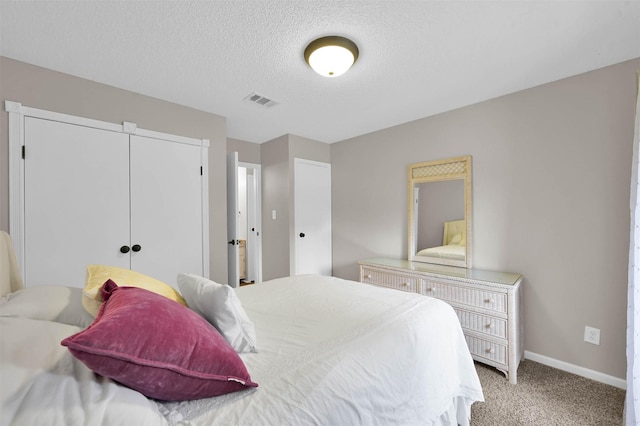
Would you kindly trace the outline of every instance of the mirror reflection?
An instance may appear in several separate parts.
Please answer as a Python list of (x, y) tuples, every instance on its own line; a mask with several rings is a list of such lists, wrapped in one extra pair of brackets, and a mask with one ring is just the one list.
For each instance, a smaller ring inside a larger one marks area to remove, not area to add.
[(464, 180), (452, 180), (448, 181), (421, 183), (414, 186), (414, 195), (415, 199), (414, 212), (417, 221), (416, 226), (416, 243), (417, 251), (415, 255), (465, 261), (466, 252), (466, 236), (464, 206)]
[(471, 266), (471, 248), (470, 244), (471, 206), (470, 192), (471, 184), (471, 158), (468, 156), (409, 165), (409, 260), (431, 263), (467, 267)]

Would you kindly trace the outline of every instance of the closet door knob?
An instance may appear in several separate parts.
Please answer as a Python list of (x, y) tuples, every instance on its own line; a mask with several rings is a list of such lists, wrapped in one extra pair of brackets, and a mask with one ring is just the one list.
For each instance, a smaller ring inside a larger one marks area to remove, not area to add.
[(136, 244), (131, 247), (131, 248), (133, 252), (137, 252), (141, 251), (142, 247), (140, 246), (142, 245)]
[(305, 234), (301, 232), (299, 235), (302, 239), (303, 238), (305, 237)]
[(121, 245), (120, 252), (124, 254), (125, 254), (129, 252), (130, 250), (129, 246), (123, 245), (122, 247)]

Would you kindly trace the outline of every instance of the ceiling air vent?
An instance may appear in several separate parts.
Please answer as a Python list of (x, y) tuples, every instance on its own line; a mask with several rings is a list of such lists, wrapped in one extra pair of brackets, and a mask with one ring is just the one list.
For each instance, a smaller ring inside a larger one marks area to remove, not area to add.
[(269, 107), (270, 107), (275, 105), (279, 103), (275, 101), (255, 92), (254, 92), (243, 99), (247, 101), (256, 104), (260, 106)]

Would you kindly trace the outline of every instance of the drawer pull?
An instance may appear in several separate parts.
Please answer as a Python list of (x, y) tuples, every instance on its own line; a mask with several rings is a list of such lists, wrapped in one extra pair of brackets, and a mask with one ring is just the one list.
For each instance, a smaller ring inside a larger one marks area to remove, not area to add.
[(366, 275), (365, 276), (366, 279), (371, 279), (372, 277), (372, 275), (370, 274), (368, 274)]
[(426, 289), (428, 292), (434, 292), (435, 290), (435, 288), (434, 287), (430, 287)]
[(493, 329), (494, 328), (494, 324), (490, 323), (488, 324), (487, 325), (486, 323), (485, 328), (489, 329)]
[(410, 286), (409, 285), (409, 283), (405, 282), (400, 285), (404, 287)]
[(485, 298), (485, 303), (490, 304), (494, 304), (494, 300), (490, 298), (486, 299)]
[(494, 354), (495, 352), (496, 351), (492, 348), (490, 348), (485, 351), (490, 354)]

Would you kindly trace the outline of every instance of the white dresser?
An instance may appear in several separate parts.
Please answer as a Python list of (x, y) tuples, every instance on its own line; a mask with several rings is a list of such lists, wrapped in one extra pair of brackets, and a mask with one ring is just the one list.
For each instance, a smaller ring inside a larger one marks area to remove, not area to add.
[(361, 282), (422, 294), (446, 301), (453, 307), (459, 317), (470, 352), (475, 360), (494, 367), (503, 372), (512, 384), (517, 384), (517, 368), (524, 354), (521, 291), (522, 276), (518, 274), (486, 271), (384, 258), (376, 258), (359, 261), (359, 266)]

